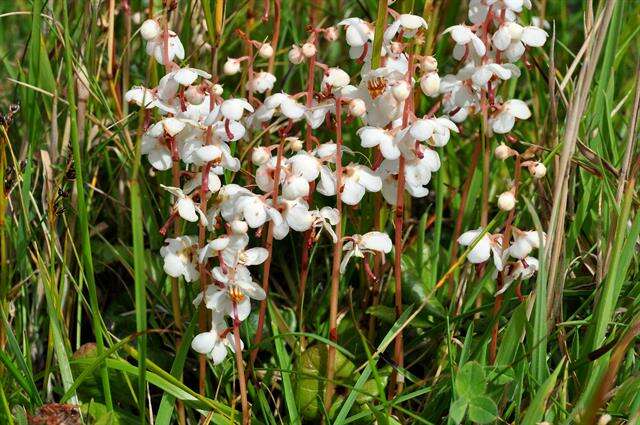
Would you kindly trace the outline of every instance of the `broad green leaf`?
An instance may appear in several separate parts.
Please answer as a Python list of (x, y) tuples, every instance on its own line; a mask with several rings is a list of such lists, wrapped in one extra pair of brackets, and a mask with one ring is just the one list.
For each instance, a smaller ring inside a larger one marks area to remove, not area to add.
[(472, 399), (469, 403), (468, 412), (468, 416), (471, 421), (480, 424), (484, 424), (492, 422), (496, 419), (498, 412), (495, 402), (490, 398), (486, 396), (480, 396)]

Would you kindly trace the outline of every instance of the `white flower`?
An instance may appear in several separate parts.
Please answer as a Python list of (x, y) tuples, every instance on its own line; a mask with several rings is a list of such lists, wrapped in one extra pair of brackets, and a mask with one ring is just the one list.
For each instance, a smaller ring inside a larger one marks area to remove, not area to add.
[(391, 240), (387, 234), (376, 231), (372, 231), (363, 235), (355, 234), (350, 237), (344, 238), (349, 241), (343, 246), (343, 250), (346, 251), (341, 262), (340, 271), (343, 274), (349, 261), (353, 256), (363, 258), (365, 253), (381, 253), (386, 254), (390, 252), (392, 248), (392, 244)]
[[(165, 62), (164, 45), (163, 34), (159, 34), (156, 38), (147, 41), (146, 50), (147, 54), (154, 57), (159, 64), (164, 65), (169, 65)], [(168, 46), (167, 57), (170, 63), (175, 58), (182, 60), (185, 56), (184, 48), (176, 33), (172, 31), (168, 31)]]
[(366, 107), (366, 103), (361, 99), (352, 99), (349, 103), (348, 107), (349, 109), (349, 113), (353, 116), (357, 117), (361, 117), (365, 115), (367, 111)]
[[(515, 66), (511, 65), (514, 68), (508, 68), (502, 65), (494, 63), (491, 63), (477, 67), (471, 78), (474, 84), (479, 87), (484, 87), (494, 75), (503, 80), (508, 80), (514, 75), (519, 75), (519, 70)], [(512, 72), (513, 69), (516, 72)]]
[(144, 105), (144, 108), (149, 109), (153, 108), (157, 106), (157, 97), (154, 92), (141, 86), (134, 86), (126, 92), (124, 98), (126, 102), (130, 103), (132, 102), (136, 104), (141, 107)]
[(195, 236), (180, 236), (175, 238), (169, 238), (165, 240), (166, 245), (160, 249), (160, 253), (164, 260), (163, 270), (171, 277), (184, 277), (186, 282), (198, 281), (199, 277), (199, 273), (193, 261), (195, 252), (198, 244), (198, 238)]
[(309, 58), (315, 55), (317, 50), (315, 45), (313, 43), (307, 42), (302, 45), (301, 50), (302, 54), (307, 58)]
[(223, 315), (213, 310), (212, 315), (212, 327), (211, 331), (200, 333), (195, 336), (191, 343), (192, 349), (200, 354), (204, 354), (210, 357), (214, 365), (222, 364), (227, 354), (227, 348), (234, 350), (234, 342), (232, 333), (227, 333), (226, 336), (222, 336), (227, 329), (227, 325), (224, 321)]
[(329, 86), (338, 89), (348, 85), (350, 81), (350, 77), (346, 72), (339, 68), (334, 67), (328, 69), (323, 78), (322, 83), (322, 87)]
[(502, 288), (496, 292), (496, 296), (505, 293), (512, 283), (517, 280), (523, 280), (531, 278), (539, 269), (539, 260), (530, 256), (527, 257), (509, 265), (508, 269), (508, 273), (505, 277)]
[(221, 114), (227, 119), (233, 121), (239, 121), (244, 114), (245, 110), (250, 112), (254, 111), (253, 107), (243, 98), (235, 98), (233, 99), (229, 99), (224, 101), (221, 106), (220, 109)]
[(368, 23), (359, 18), (347, 18), (338, 23), (339, 26), (346, 26), (346, 40), (348, 45), (354, 47), (360, 47), (366, 44), (370, 40), (372, 39), (372, 30)]
[(280, 108), (281, 113), (288, 118), (294, 120), (298, 120), (304, 115), (306, 108), (292, 97), (284, 93), (277, 93), (270, 96), (265, 99), (264, 104), (267, 108), (274, 109)]
[(162, 30), (159, 24), (156, 20), (152, 19), (148, 19), (143, 22), (140, 28), (140, 33), (143, 39), (148, 41), (154, 39), (160, 35)]
[(164, 101), (169, 101), (174, 98), (178, 91), (180, 85), (185, 86), (190, 86), (200, 77), (207, 79), (211, 79), (211, 74), (201, 70), (187, 67), (188, 68), (181, 68), (171, 72), (162, 77), (158, 85), (158, 89), (157, 93), (160, 99)]
[(496, 269), (501, 270), (503, 269), (502, 237), (500, 235), (492, 236), (488, 234), (482, 234), (484, 230), (481, 228), (478, 229), (467, 231), (460, 236), (457, 241), (461, 246), (471, 246), (477, 239), (477, 242), (472, 247), (467, 256), (467, 258), (471, 263), (478, 264), (487, 261), (493, 252), (493, 258)]
[(261, 71), (256, 74), (253, 79), (248, 81), (246, 85), (247, 90), (252, 90), (258, 93), (263, 93), (267, 91), (272, 90), (275, 82), (276, 82), (276, 78), (274, 75), (267, 72)]
[(361, 146), (367, 148), (378, 146), (384, 158), (389, 159), (397, 159), (400, 155), (400, 150), (398, 146), (399, 139), (398, 141), (389, 131), (378, 127), (366, 126), (359, 129), (357, 133), (361, 140)]
[(421, 16), (408, 14), (402, 14), (384, 31), (384, 38), (387, 42), (393, 40), (401, 27), (403, 30), (403, 36), (406, 38), (410, 38), (414, 36), (420, 28), (427, 29), (427, 23)]
[[(513, 231), (513, 242), (509, 247), (507, 251), (510, 256), (514, 258), (521, 259), (527, 257), (532, 250), (540, 247), (541, 243), (538, 231), (524, 231), (514, 228)], [(543, 232), (543, 243), (546, 239), (546, 236)]]
[(305, 57), (302, 53), (302, 51), (299, 46), (295, 45), (293, 45), (289, 51), (288, 54), (289, 61), (294, 64), (299, 64), (303, 62), (305, 58)]
[(504, 211), (511, 211), (515, 207), (516, 201), (515, 197), (512, 191), (506, 191), (499, 195), (497, 203), (499, 208)]
[(439, 94), (440, 86), (440, 77), (437, 72), (429, 72), (422, 76), (420, 80), (420, 87), (424, 94), (430, 97), (434, 97)]
[(147, 159), (154, 168), (161, 171), (167, 170), (171, 168), (173, 163), (171, 153), (168, 147), (163, 143), (162, 138), (164, 131), (164, 129), (161, 123), (157, 123), (153, 125), (143, 134), (141, 144), (141, 152), (143, 155), (147, 155)]
[(525, 102), (518, 99), (512, 99), (505, 102), (500, 108), (499, 112), (490, 119), (490, 123), (494, 132), (500, 134), (505, 134), (512, 130), (515, 123), (515, 119), (527, 119), (531, 117), (531, 112)]
[(240, 70), (241, 65), (241, 61), (239, 59), (233, 58), (227, 58), (227, 60), (224, 64), (223, 67), (223, 71), (225, 75), (233, 75), (239, 72)]
[(223, 286), (210, 285), (205, 292), (204, 299), (207, 308), (241, 321), (245, 320), (249, 315), (251, 311), (250, 299), (261, 301), (266, 298), (266, 294), (264, 290), (254, 282), (248, 269), (245, 266), (239, 265), (235, 268), (229, 268), (225, 274), (221, 267), (215, 267), (212, 271), (213, 279)]
[(425, 141), (436, 147), (441, 147), (446, 145), (450, 139), (450, 132), (452, 131), (458, 133), (459, 131), (455, 123), (447, 117), (443, 117), (423, 119), (416, 120), (411, 126), (409, 131), (412, 137), (420, 141)]
[[(476, 54), (481, 57), (486, 54), (486, 47), (480, 38), (468, 27), (464, 25), (456, 25), (446, 29), (442, 34), (451, 33), (452, 39), (457, 43), (456, 47), (461, 46), (467, 49), (470, 42)], [(455, 58), (459, 60), (459, 57)]]
[[(183, 191), (188, 194), (195, 190), (199, 190), (202, 185), (202, 173), (198, 171), (191, 179), (185, 183)], [(207, 186), (208, 192), (213, 193), (217, 192), (221, 186), (221, 181), (217, 174), (216, 175), (212, 168), (208, 171), (207, 180)]]
[(536, 47), (540, 47), (544, 45), (548, 36), (547, 32), (540, 28), (535, 26), (530, 26), (524, 27), (514, 22), (506, 22), (495, 32), (492, 38), (492, 43), (495, 48), (504, 52), (507, 59), (512, 62), (516, 61), (521, 57), (525, 50), (525, 46)]
[(205, 215), (190, 197), (185, 194), (182, 189), (161, 184), (160, 186), (167, 191), (176, 197), (177, 199), (174, 209), (178, 213), (181, 218), (190, 222), (198, 222), (198, 216), (200, 216), (200, 220), (203, 224), (207, 225), (207, 219)]
[(319, 210), (314, 210), (310, 212), (313, 218), (312, 228), (320, 230), (316, 233), (315, 240), (319, 239), (322, 230), (326, 231), (331, 237), (334, 244), (337, 243), (337, 236), (333, 228), (340, 222), (340, 216), (339, 212), (336, 208), (328, 207), (324, 207)]
[(265, 147), (255, 147), (252, 151), (251, 159), (253, 164), (259, 166), (269, 161), (272, 157), (269, 149)]
[(288, 200), (281, 197), (278, 201), (279, 207), (282, 211), (282, 216), (283, 220), (279, 222), (274, 221), (274, 237), (279, 240), (283, 239), (288, 234), (290, 229), (299, 232), (303, 232), (310, 229), (314, 221), (314, 218), (310, 211), (307, 202), (302, 199)]
[(234, 209), (238, 217), (243, 219), (246, 221), (250, 228), (257, 228), (261, 226), (270, 219), (277, 223), (279, 223), (282, 219), (281, 214), (276, 209), (271, 206), (262, 198), (253, 194), (239, 196), (235, 202)]
[(268, 59), (272, 57), (274, 53), (274, 50), (270, 43), (263, 43), (260, 47), (258, 51), (258, 55), (263, 58)]
[[(362, 199), (366, 191), (375, 192), (380, 191), (382, 184), (380, 177), (374, 173), (371, 169), (365, 166), (357, 164), (351, 164), (343, 168), (342, 185), (340, 189), (340, 197), (343, 202), (348, 205), (357, 205)], [(331, 196), (336, 195), (336, 177), (326, 166), (322, 166), (320, 173), (320, 181), (317, 187), (318, 192), (326, 196)]]

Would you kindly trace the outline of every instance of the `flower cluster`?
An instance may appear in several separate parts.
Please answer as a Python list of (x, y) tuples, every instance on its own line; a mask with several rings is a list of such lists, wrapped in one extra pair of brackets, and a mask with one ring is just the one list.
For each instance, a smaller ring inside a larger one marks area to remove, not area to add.
[[(212, 329), (196, 336), (191, 347), (218, 363), (224, 359), (228, 348), (243, 349), (228, 334), (250, 315), (252, 300), (263, 301), (267, 295), (272, 239), (282, 240), (292, 231), (305, 233), (309, 245), (325, 233), (343, 254), (338, 268), (343, 274), (351, 257), (360, 257), (372, 278), (368, 263), (370, 255), (385, 255), (393, 249), (390, 237), (380, 229), (361, 235), (342, 236), (342, 205), (358, 206), (368, 192), (380, 192), (384, 201), (401, 211), (405, 196), (425, 197), (432, 174), (440, 169), (438, 149), (447, 144), (460, 123), (478, 111), (486, 117), (489, 133), (508, 134), (518, 119), (527, 119), (531, 114), (526, 103), (517, 99), (502, 100), (496, 93), (501, 82), (520, 76), (515, 62), (531, 47), (543, 45), (547, 34), (536, 26), (522, 27), (515, 20), (528, 1), (472, 0), (469, 15), (472, 25), (457, 25), (447, 30), (455, 42), (454, 57), (464, 63), (457, 74), (440, 78), (436, 58), (418, 54), (427, 25), (422, 17), (388, 10), (392, 18), (381, 37), (381, 51), (374, 52), (374, 24), (352, 16), (329, 28), (309, 28), (306, 42), (290, 47), (287, 57), (292, 64), (309, 66), (308, 90), (298, 93), (274, 92), (278, 78), (268, 70), (259, 70), (261, 59), (272, 60), (275, 53), (272, 43), (254, 40), (237, 31), (249, 55), (227, 58), (222, 71), (227, 77), (246, 71), (245, 97), (228, 96), (215, 75), (175, 62), (185, 60), (184, 46), (164, 21), (146, 20), (139, 29), (148, 53), (167, 70), (156, 88), (134, 86), (124, 98), (147, 110), (141, 150), (156, 171), (172, 171), (172, 186), (161, 186), (173, 196), (173, 206), (161, 231), (165, 235), (176, 219), (198, 224), (198, 235), (173, 234), (161, 250), (165, 272), (172, 277), (202, 283), (203, 290), (193, 302), (211, 310)], [(508, 280), (534, 273), (536, 261), (527, 254), (540, 244), (531, 233), (513, 229), (514, 242), (502, 250), (502, 235), (483, 236), (468, 257), (474, 263), (486, 261), (493, 249), (497, 270), (503, 270), (507, 257), (519, 260), (509, 266)], [(357, 76), (319, 61), (319, 44), (337, 42), (343, 28), (350, 56), (359, 67)], [(342, 145), (342, 125), (358, 122), (356, 134), (362, 148), (371, 152), (369, 164), (357, 162), (362, 156)], [(430, 98), (440, 97), (425, 114), (417, 114), (419, 92)], [(522, 164), (536, 177), (544, 176), (544, 165), (529, 157)], [(499, 206), (509, 211), (515, 204), (515, 189), (500, 195)], [(320, 127), (335, 131), (336, 140), (319, 141), (312, 132)], [(494, 154), (501, 159), (520, 156), (516, 150), (501, 144)], [(250, 231), (260, 236), (267, 228), (266, 247), (251, 247)], [(315, 193), (335, 200), (336, 207), (314, 207)], [(254, 281), (250, 268), (265, 263), (262, 287)], [(458, 242), (468, 246), (479, 233), (475, 231), (464, 233)], [(264, 145), (250, 147), (254, 136), (260, 130)], [(251, 161), (241, 161), (240, 146), (248, 153)], [(313, 78), (315, 70), (323, 73), (318, 85)], [(158, 121), (152, 123), (154, 110)]]
[[(527, 0), (508, 1), (504, 0), (471, 0), (468, 15), (471, 25), (456, 25), (446, 30), (455, 43), (453, 57), (463, 63), (456, 75), (444, 75), (440, 84), (444, 109), (455, 123), (461, 123), (474, 114), (482, 114), (486, 136), (503, 135), (508, 142), (515, 142), (516, 138), (510, 134), (517, 120), (526, 120), (532, 116), (527, 103), (519, 99), (503, 99), (497, 94), (502, 83), (520, 77), (520, 69), (515, 65), (526, 53), (529, 48), (543, 46), (549, 34), (536, 25), (524, 26), (517, 22), (520, 13), (526, 8), (531, 8), (531, 2)], [(538, 264), (536, 259), (528, 256), (531, 250), (538, 247), (540, 242), (536, 232), (523, 232), (513, 227), (513, 243), (503, 250), (503, 238), (501, 234), (481, 236), (467, 257), (471, 263), (482, 263), (488, 260), (492, 251), (497, 271), (506, 271), (504, 285), (498, 292), (503, 292), (514, 279), (528, 278), (536, 272)], [(526, 167), (533, 178), (543, 178), (547, 168), (533, 157), (535, 152), (529, 151), (522, 153), (501, 142), (494, 150), (495, 157), (501, 161), (513, 157), (517, 159), (516, 168)], [(498, 196), (497, 205), (502, 211), (512, 211), (516, 204), (517, 180), (511, 188)], [(468, 246), (483, 232), (483, 228), (464, 233), (458, 240), (459, 245)], [(510, 256), (518, 261), (508, 265), (504, 264)]]
[[(373, 25), (358, 18), (347, 18), (335, 27), (311, 29), (308, 40), (300, 46), (292, 46), (287, 56), (294, 65), (309, 62), (322, 73), (320, 87), (299, 93), (272, 92), (277, 80), (272, 73), (256, 70), (256, 57), (267, 59), (274, 55), (272, 44), (251, 40), (239, 31), (240, 38), (258, 55), (227, 59), (223, 67), (224, 75), (238, 74), (246, 65), (248, 98), (226, 97), (221, 84), (209, 72), (180, 65), (173, 61), (185, 59), (184, 50), (178, 36), (156, 20), (145, 20), (140, 29), (148, 54), (165, 67), (166, 74), (154, 89), (136, 85), (126, 93), (125, 99), (147, 110), (148, 124), (142, 137), (141, 151), (156, 171), (172, 170), (172, 186), (162, 186), (174, 199), (168, 220), (160, 232), (167, 234), (170, 224), (180, 219), (199, 225), (199, 235), (172, 235), (161, 250), (165, 273), (174, 278), (182, 278), (187, 282), (206, 281), (207, 285), (194, 301), (196, 305), (204, 304), (211, 312), (211, 329), (196, 336), (192, 344), (193, 350), (210, 356), (215, 364), (224, 360), (228, 347), (235, 349), (226, 317), (236, 326), (250, 315), (252, 300), (263, 301), (266, 296), (266, 290), (255, 282), (249, 269), (270, 260), (270, 250), (260, 247), (250, 248), (250, 229), (260, 235), (266, 225), (271, 238), (284, 239), (291, 231), (307, 232), (311, 244), (324, 232), (334, 243), (343, 242), (344, 255), (339, 269), (344, 272), (351, 257), (363, 258), (368, 271), (369, 255), (389, 253), (393, 247), (388, 234), (379, 231), (340, 237), (341, 205), (358, 206), (367, 192), (380, 192), (388, 204), (397, 204), (399, 174), (403, 173), (406, 191), (413, 197), (425, 197), (431, 174), (440, 168), (440, 159), (435, 149), (446, 144), (457, 127), (449, 118), (431, 113), (418, 118), (414, 113), (413, 92), (417, 72), (421, 72), (420, 87), (430, 96), (437, 95), (439, 83), (435, 58), (411, 54), (414, 38), (427, 24), (420, 16), (394, 14), (394, 20), (385, 31), (381, 54), (383, 66), (371, 70)], [(337, 129), (343, 121), (359, 120), (363, 124), (357, 132), (363, 148), (375, 148), (373, 166), (358, 163), (353, 151), (341, 145), (341, 140), (321, 143), (309, 133), (322, 126)], [(318, 46), (321, 41), (336, 42), (340, 27), (344, 27), (352, 58), (362, 65), (357, 84), (351, 84), (353, 78), (342, 69), (325, 65), (318, 60)], [(240, 143), (248, 143), (251, 134), (259, 130), (278, 135), (278, 143), (254, 147), (250, 154), (251, 165), (243, 164), (235, 154)], [(340, 208), (312, 206), (313, 193), (338, 198)], [(242, 171), (250, 176), (243, 185), (223, 176)], [(308, 129), (304, 142), (294, 134), (298, 123)], [(158, 121), (151, 123), (152, 111), (157, 111)], [(343, 164), (341, 159), (348, 154), (352, 160)]]

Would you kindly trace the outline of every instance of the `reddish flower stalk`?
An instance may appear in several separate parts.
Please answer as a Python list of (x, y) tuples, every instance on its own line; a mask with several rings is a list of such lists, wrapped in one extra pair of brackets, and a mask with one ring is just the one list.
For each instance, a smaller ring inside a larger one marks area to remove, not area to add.
[[(270, 269), (272, 261), (274, 223), (272, 219), (269, 223), (265, 243), (265, 248), (268, 252), (268, 256), (264, 263), (262, 282), (262, 288), (268, 296), (269, 288), (269, 281)], [(258, 348), (262, 338), (267, 304), (267, 297), (260, 304), (258, 323), (253, 343), (254, 347), (250, 354), (250, 370), (253, 370), (253, 366), (258, 353)], [(280, 141), (277, 153), (276, 168), (274, 172), (274, 184), (272, 197), (275, 208), (278, 202), (278, 194), (281, 166), (283, 155), (284, 145), (286, 137), (285, 130), (280, 133)]]
[(272, 74), (274, 69), (276, 53), (278, 46), (280, 32), (281, 16), (281, 0), (274, 0), (274, 23), (273, 36), (271, 42), (271, 44), (274, 50), (274, 54), (269, 58), (268, 67), (268, 72)]
[[(489, 349), (489, 357), (491, 365), (495, 362), (497, 350), (497, 343), (499, 323), (496, 317), (502, 305), (504, 294), (499, 294), (495, 299), (492, 313), (495, 321), (492, 331), (492, 337)], [(515, 207), (510, 212), (505, 222), (504, 231), (502, 242), (502, 247), (505, 251), (509, 246), (509, 241), (511, 237), (512, 229), (512, 225), (515, 215)], [(514, 184), (514, 197), (517, 197), (517, 192), (519, 187), (519, 183), (521, 171), (520, 156), (517, 156), (515, 161)], [(505, 269), (499, 273), (497, 290), (500, 290), (504, 281), (505, 275)]]
[[(341, 219), (337, 225), (335, 232), (338, 240), (334, 246), (333, 255), (330, 300), (330, 313), (329, 334), (330, 340), (337, 343), (338, 337), (337, 326), (338, 300), (340, 280), (340, 267), (342, 251), (342, 202), (341, 197), (343, 168), (342, 167), (342, 112), (341, 97), (335, 97), (336, 131), (336, 208)], [(325, 394), (325, 408), (329, 412), (335, 389), (334, 379), (335, 373), (335, 356), (336, 358), (335, 345), (328, 346), (327, 369), (327, 382)]]
[(245, 373), (241, 347), (242, 347), (239, 328), (241, 322), (238, 318), (237, 307), (235, 303), (233, 305), (233, 313), (234, 317), (233, 323), (234, 347), (236, 361), (238, 372), (238, 377), (241, 395), (241, 402), (243, 418), (243, 425), (250, 425), (250, 414), (248, 402)]
[[(300, 331), (303, 331), (302, 324), (302, 305), (306, 288), (306, 284), (309, 270), (309, 256), (312, 234), (312, 230), (305, 231), (304, 242), (304, 248), (302, 253), (301, 264), (300, 279), (298, 289), (298, 294), (296, 306), (296, 310)], [(316, 54), (309, 59), (309, 65), (307, 81), (306, 100), (306, 107), (309, 108), (312, 104), (315, 81), (315, 76)], [(307, 123), (305, 137), (305, 148), (309, 153), (312, 149), (312, 129), (310, 124)], [(315, 191), (315, 182), (311, 182), (309, 192), (308, 203), (312, 204), (314, 189)], [(314, 31), (313, 40), (315, 46), (317, 43), (317, 38)], [(316, 31), (315, 28), (311, 30)]]
[[(405, 180), (405, 159), (403, 155), (400, 155), (397, 185), (397, 192), (395, 216), (394, 249), (395, 308), (396, 319), (400, 317), (403, 309), (402, 304), (402, 272), (401, 265), (403, 246), (404, 204)], [(413, 101), (413, 83), (414, 59), (413, 46), (410, 46), (410, 50), (408, 62), (408, 75), (407, 80), (411, 88), (411, 95), (406, 99), (403, 112), (402, 128), (406, 128), (409, 124), (409, 117), (412, 111)], [(397, 366), (401, 368), (404, 366), (403, 339), (403, 334), (401, 331), (396, 337), (394, 343), (394, 360)], [(390, 392), (392, 394), (401, 392), (403, 388), (403, 376), (398, 374), (394, 368), (391, 379)]]

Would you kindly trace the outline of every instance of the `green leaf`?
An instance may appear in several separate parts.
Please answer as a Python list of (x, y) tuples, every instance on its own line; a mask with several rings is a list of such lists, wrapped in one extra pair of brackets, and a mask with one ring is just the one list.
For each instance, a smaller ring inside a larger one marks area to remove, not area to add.
[(457, 395), (461, 398), (470, 399), (477, 395), (484, 394), (486, 390), (486, 377), (481, 365), (474, 361), (465, 364), (455, 377), (455, 387)]
[(547, 400), (555, 386), (556, 380), (564, 364), (564, 358), (552, 374), (547, 378), (536, 394), (527, 410), (522, 422), (522, 425), (535, 425), (543, 419), (543, 415), (545, 411)]
[(480, 424), (484, 424), (492, 422), (496, 419), (498, 413), (496, 404), (492, 399), (486, 396), (480, 396), (472, 399), (469, 404), (468, 414), (469, 420)]
[(468, 404), (468, 400), (461, 398), (452, 403), (449, 412), (449, 417), (457, 424), (461, 423), (467, 410)]

